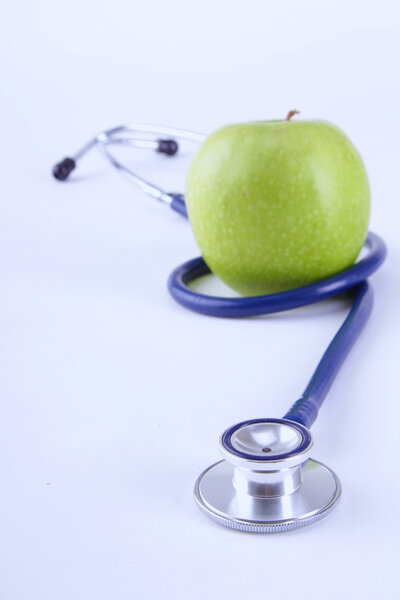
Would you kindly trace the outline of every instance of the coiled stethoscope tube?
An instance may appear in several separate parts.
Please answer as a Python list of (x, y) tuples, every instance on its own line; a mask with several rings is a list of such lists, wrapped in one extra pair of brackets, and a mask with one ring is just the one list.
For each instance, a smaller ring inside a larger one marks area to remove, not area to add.
[[(216, 522), (232, 528), (255, 532), (272, 532), (298, 528), (323, 518), (336, 506), (341, 493), (340, 482), (331, 469), (309, 457), (312, 441), (309, 430), (341, 366), (368, 319), (373, 306), (373, 291), (366, 279), (379, 268), (386, 256), (386, 248), (382, 238), (369, 231), (365, 244), (366, 255), (352, 266), (332, 276), (307, 286), (268, 295), (233, 298), (207, 296), (194, 291), (188, 284), (211, 272), (202, 257), (190, 260), (174, 270), (168, 280), (168, 289), (173, 298), (184, 307), (209, 316), (235, 318), (263, 315), (305, 306), (350, 291), (353, 297), (350, 312), (329, 345), (302, 395), (285, 414), (282, 419), (255, 419), (237, 424), (223, 432), (220, 443), (223, 460), (205, 470), (195, 484), (195, 497), (200, 508)], [(150, 125), (128, 124), (99, 133), (72, 157), (67, 157), (53, 168), (53, 175), (60, 180), (66, 180), (79, 161), (93, 146), (98, 146), (114, 167), (128, 177), (148, 195), (169, 205), (175, 211), (187, 219), (186, 207), (183, 195), (166, 192), (145, 180), (115, 158), (109, 147), (113, 145), (123, 145), (151, 149), (173, 157), (179, 149), (177, 138), (199, 143), (206, 137), (194, 132)]]

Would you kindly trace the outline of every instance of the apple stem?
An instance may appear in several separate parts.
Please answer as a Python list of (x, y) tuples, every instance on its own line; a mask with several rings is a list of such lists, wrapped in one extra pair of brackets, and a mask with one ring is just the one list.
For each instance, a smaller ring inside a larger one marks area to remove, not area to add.
[(285, 120), (287, 121), (291, 121), (290, 120), (294, 115), (299, 114), (299, 111), (297, 110), (291, 110), (287, 115)]

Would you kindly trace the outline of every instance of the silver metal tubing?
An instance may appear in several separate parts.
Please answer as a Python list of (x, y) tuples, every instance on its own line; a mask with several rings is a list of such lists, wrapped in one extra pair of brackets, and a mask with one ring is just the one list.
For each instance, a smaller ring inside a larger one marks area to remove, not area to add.
[[(196, 132), (174, 128), (155, 125), (135, 123), (129, 123), (99, 133), (79, 150), (74, 154), (72, 158), (76, 163), (89, 151), (95, 146), (99, 146), (104, 155), (117, 170), (126, 176), (144, 192), (150, 196), (158, 200), (167, 204), (171, 204), (172, 200), (172, 196), (157, 186), (147, 181), (122, 163), (110, 152), (109, 145), (123, 145), (146, 149), (150, 149), (157, 150), (159, 138), (163, 136), (169, 136), (173, 138), (183, 139), (195, 143), (200, 143), (205, 139), (205, 135)], [(144, 139), (142, 134), (150, 136), (152, 139)], [(138, 138), (137, 134), (141, 134)]]
[(108, 141), (101, 142), (99, 139), (100, 147), (106, 157), (115, 168), (139, 187), (143, 192), (156, 199), (167, 204), (171, 204), (172, 200), (172, 196), (160, 188), (142, 178), (115, 158), (115, 157), (110, 151), (108, 147)]
[(119, 138), (113, 137), (109, 139), (108, 144), (117, 145), (122, 145), (135, 147), (145, 149), (150, 149), (157, 150), (158, 146), (158, 142), (156, 141), (134, 138), (136, 139), (123, 137)]
[(187, 130), (149, 124), (131, 123), (119, 126), (100, 132), (73, 155), (72, 158), (76, 162), (86, 154), (90, 150), (100, 142), (104, 144), (105, 138), (109, 143), (113, 143), (113, 139), (118, 139), (119, 134), (130, 134), (123, 139), (137, 140), (136, 135), (131, 134), (144, 133), (157, 138), (161, 136), (172, 136), (192, 142), (199, 143), (203, 142), (206, 136), (203, 134)]

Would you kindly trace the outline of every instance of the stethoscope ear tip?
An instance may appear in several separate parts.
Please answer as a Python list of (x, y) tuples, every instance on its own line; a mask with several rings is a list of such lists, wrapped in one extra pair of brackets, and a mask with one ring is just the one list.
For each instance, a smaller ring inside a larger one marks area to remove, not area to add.
[(161, 139), (157, 140), (158, 145), (156, 149), (157, 152), (165, 154), (169, 156), (173, 156), (174, 155), (178, 152), (179, 148), (179, 146), (177, 142), (173, 139)]
[(71, 157), (67, 157), (58, 163), (53, 167), (52, 173), (55, 178), (60, 181), (65, 181), (69, 176), (71, 172), (75, 169), (76, 165), (75, 161)]
[(221, 451), (224, 459), (211, 466), (200, 475), (195, 485), (195, 499), (200, 509), (215, 522), (233, 529), (256, 533), (279, 532), (295, 529), (309, 525), (325, 517), (337, 506), (341, 493), (340, 481), (332, 470), (325, 465), (309, 458), (312, 442), (311, 434), (306, 427), (285, 419), (257, 419), (240, 423), (226, 430), (221, 438)]

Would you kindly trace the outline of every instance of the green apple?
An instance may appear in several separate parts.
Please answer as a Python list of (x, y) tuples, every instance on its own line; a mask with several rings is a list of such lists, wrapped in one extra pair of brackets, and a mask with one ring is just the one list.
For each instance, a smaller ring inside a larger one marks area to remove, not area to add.
[(367, 235), (370, 206), (370, 192), (367, 174), (359, 153), (342, 131), (332, 124), (322, 121), (290, 121), (293, 110), (284, 121), (259, 121), (225, 126), (210, 135), (200, 147), (191, 164), (187, 178), (186, 199), (189, 217), (195, 237), (205, 261), (213, 272), (230, 287), (244, 295), (257, 295), (280, 291), (305, 285), (333, 274), (351, 265), (358, 256)]

